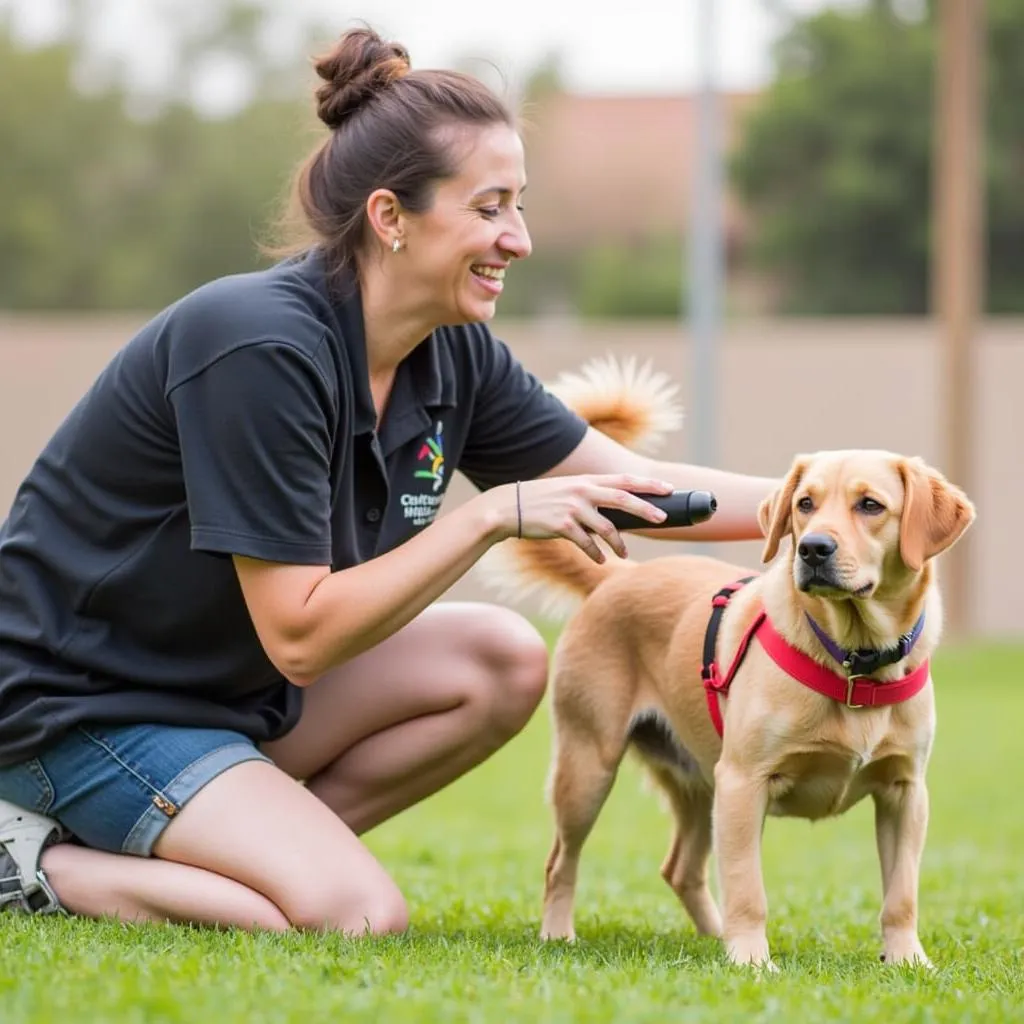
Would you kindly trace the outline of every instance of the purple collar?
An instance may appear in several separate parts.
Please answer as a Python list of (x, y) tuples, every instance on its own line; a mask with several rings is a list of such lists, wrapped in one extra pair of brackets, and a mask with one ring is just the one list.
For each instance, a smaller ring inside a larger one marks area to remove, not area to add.
[(909, 654), (922, 633), (925, 621), (925, 615), (923, 611), (914, 626), (909, 632), (900, 636), (896, 646), (884, 649), (867, 648), (848, 650), (841, 648), (814, 620), (808, 613), (806, 616), (815, 634), (831, 657), (841, 664), (849, 676), (867, 676), (882, 668), (899, 662)]

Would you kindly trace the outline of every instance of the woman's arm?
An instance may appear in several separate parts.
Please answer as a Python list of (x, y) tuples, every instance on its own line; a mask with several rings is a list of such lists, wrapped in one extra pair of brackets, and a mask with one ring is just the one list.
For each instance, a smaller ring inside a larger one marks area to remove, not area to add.
[(259, 639), (270, 660), (287, 679), (300, 686), (308, 685), (328, 670), (394, 634), (440, 596), (468, 570), (494, 542), (516, 535), (537, 539), (562, 537), (573, 541), (598, 563), (605, 559), (593, 538), (598, 533), (621, 558), (626, 554), (622, 538), (596, 508), (615, 507), (657, 522), (664, 514), (632, 492), (670, 493), (672, 484), (647, 477), (636, 478), (619, 474), (532, 481), (492, 488), (453, 510), (395, 549), (362, 564), (332, 572), (329, 567), (278, 563), (235, 555), (234, 559), (241, 588)]
[(234, 560), (244, 598), (263, 648), (276, 668), (295, 685), (308, 686), (330, 668), (377, 644), (405, 625), (455, 583), (501, 535), (500, 519), (470, 502), (437, 520), (405, 544), (363, 564), (332, 572), (330, 567), (277, 563), (236, 556)]
[(585, 473), (626, 473), (668, 481), (679, 490), (711, 490), (717, 498), (717, 512), (711, 519), (695, 526), (631, 531), (638, 535), (667, 540), (720, 541), (758, 540), (763, 536), (757, 517), (759, 504), (779, 486), (780, 480), (705, 467), (652, 459), (632, 451), (592, 427), (574, 451), (545, 475), (558, 476)]

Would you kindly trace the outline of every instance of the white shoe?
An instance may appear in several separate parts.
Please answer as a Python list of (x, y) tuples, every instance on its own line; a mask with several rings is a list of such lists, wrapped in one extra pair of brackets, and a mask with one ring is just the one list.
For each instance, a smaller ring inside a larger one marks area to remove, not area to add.
[(63, 910), (40, 865), (41, 855), (47, 847), (65, 838), (64, 830), (56, 820), (25, 809), (0, 798), (0, 910), (20, 910), (30, 913), (55, 913)]

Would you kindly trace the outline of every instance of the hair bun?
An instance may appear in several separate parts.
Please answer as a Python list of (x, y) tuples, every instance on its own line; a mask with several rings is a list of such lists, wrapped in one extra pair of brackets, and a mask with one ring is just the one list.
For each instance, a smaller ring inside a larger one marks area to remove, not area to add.
[(357, 29), (345, 33), (331, 52), (317, 60), (314, 65), (316, 73), (325, 83), (316, 90), (317, 112), (320, 119), (329, 129), (336, 130), (364, 104), (410, 71), (409, 52), (400, 44), (386, 41), (370, 29)]

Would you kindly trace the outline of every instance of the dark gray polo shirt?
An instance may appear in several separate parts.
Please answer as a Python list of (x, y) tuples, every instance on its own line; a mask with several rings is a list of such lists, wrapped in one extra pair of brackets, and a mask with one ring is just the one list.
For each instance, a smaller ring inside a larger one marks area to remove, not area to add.
[(548, 392), (483, 325), (438, 329), (398, 369), (384, 422), (376, 432), (358, 293), (329, 294), (318, 256), (307, 256), (258, 272), (219, 279), (200, 288), (157, 315), (116, 355), (58, 429), (20, 486), (8, 518), (0, 528), (0, 765), (28, 758), (76, 722), (148, 722), (234, 728), (258, 741), (281, 736), (298, 721), (302, 691), (281, 678), (262, 650), (247, 611), (230, 555), (284, 562), (350, 567), (398, 546), (431, 523), (455, 468), (481, 489), (540, 474), (571, 453), (587, 426)]

